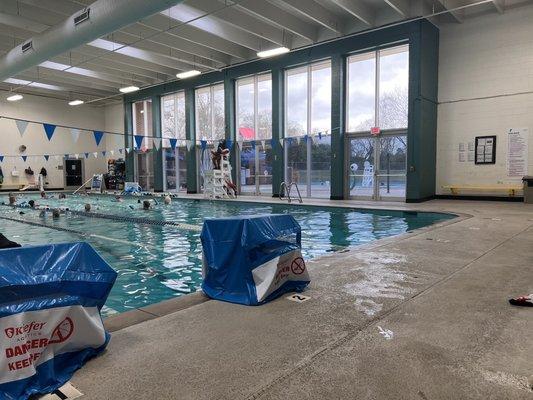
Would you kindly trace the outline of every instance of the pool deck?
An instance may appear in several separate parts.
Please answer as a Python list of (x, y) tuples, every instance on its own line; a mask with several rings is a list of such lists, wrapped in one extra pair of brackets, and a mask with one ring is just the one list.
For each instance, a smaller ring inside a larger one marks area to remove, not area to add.
[(84, 399), (312, 399), (533, 399), (533, 308), (509, 306), (507, 298), (533, 292), (533, 206), (520, 203), (436, 200), (419, 204), (315, 201), (311, 204), (427, 211), (446, 211), (460, 214), (459, 218), (430, 227), (325, 256), (308, 262), (312, 282), (305, 294), (312, 298), (299, 304), (283, 297), (261, 307), (249, 307), (208, 300), (199, 293), (106, 319), (106, 325), (114, 332), (107, 353), (89, 362), (71, 381), (84, 395)]

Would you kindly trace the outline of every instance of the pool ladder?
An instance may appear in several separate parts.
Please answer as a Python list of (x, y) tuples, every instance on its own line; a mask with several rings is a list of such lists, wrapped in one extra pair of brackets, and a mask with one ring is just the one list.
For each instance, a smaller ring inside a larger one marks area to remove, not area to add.
[(288, 185), (283, 181), (280, 186), (279, 196), (282, 200), (285, 196), (285, 192), (288, 193), (286, 197), (288, 201), (288, 203), (291, 203), (292, 199), (290, 195), (293, 185), (296, 189), (297, 193), (297, 198), (299, 202), (299, 203), (303, 203), (302, 197), (299, 190), (298, 186), (296, 182), (292, 182)]

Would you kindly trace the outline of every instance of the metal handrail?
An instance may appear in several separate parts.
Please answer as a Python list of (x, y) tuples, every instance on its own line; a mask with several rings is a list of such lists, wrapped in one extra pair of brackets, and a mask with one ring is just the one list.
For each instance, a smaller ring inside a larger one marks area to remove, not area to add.
[(291, 182), (291, 184), (289, 186), (289, 203), (291, 202), (290, 193), (290, 191), (293, 185), (295, 186), (298, 194), (298, 197), (299, 203), (303, 203), (303, 202), (298, 186), (296, 182)]
[[(280, 186), (279, 196), (280, 200), (284, 198), (285, 196), (284, 194), (286, 190), (287, 195), (286, 197), (288, 201), (288, 203), (291, 203), (292, 199), (290, 195), (292, 187), (295, 186), (297, 191), (299, 203), (303, 203), (303, 202), (298, 186), (296, 182), (291, 182), (288, 186), (285, 181), (283, 181)], [(285, 191), (283, 190), (285, 187)]]

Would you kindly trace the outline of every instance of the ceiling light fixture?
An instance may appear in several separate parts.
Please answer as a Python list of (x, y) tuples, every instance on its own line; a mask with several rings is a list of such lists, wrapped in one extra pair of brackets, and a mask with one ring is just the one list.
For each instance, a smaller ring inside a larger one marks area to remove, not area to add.
[(290, 49), (286, 47), (277, 47), (279, 48), (275, 48), (268, 50), (257, 52), (257, 56), (261, 58), (266, 58), (282, 54), (289, 53)]
[(184, 79), (199, 75), (201, 74), (201, 71), (195, 70), (192, 70), (188, 71), (176, 74), (176, 77), (179, 79)]
[(7, 97), (7, 100), (10, 101), (18, 101), (24, 98), (23, 97), (21, 94), (16, 94), (14, 95), (13, 95), (9, 97)]
[(135, 86), (127, 86), (129, 87), (124, 87), (119, 89), (120, 92), (125, 93), (129, 93), (134, 92), (139, 90), (139, 87)]
[(71, 106), (75, 106), (79, 105), (84, 104), (84, 101), (82, 100), (77, 99), (77, 100), (70, 101), (68, 104)]

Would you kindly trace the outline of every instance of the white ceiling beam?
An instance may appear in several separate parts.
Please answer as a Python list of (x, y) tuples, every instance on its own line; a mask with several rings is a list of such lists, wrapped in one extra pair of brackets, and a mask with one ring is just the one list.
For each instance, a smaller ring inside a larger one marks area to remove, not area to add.
[(410, 0), (384, 0), (387, 5), (389, 6), (402, 17), (404, 18), (408, 18), (411, 16), (410, 5), (411, 7)]
[(248, 12), (282, 28), (311, 42), (316, 42), (318, 39), (318, 28), (279, 8), (266, 1), (246, 0), (240, 0), (235, 7), (239, 9), (248, 11)]
[(336, 4), (355, 17), (368, 26), (375, 26), (375, 14), (373, 10), (363, 3), (358, 0), (333, 0)]
[(182, 3), (160, 13), (177, 21), (183, 22), (202, 30), (221, 37), (228, 40), (255, 51), (259, 51), (267, 41), (254, 35), (251, 35), (225, 22), (221, 19), (212, 16), (202, 17), (204, 13), (188, 5)]
[(335, 33), (340, 34), (344, 33), (343, 25), (336, 15), (332, 13), (326, 8), (316, 2), (307, 0), (283, 0), (284, 3), (297, 12), (301, 13), (310, 19), (311, 19), (325, 28)]
[(247, 59), (255, 55), (250, 49), (214, 34), (202, 30), (192, 26), (182, 24), (172, 29), (168, 30), (169, 26), (175, 25), (172, 20), (161, 14), (156, 14), (140, 21), (138, 24), (147, 26), (151, 28), (163, 31), (167, 29), (167, 33), (181, 41), (187, 41), (195, 45), (201, 45), (209, 48), (240, 59)]
[(436, 0), (436, 2), (442, 6), (444, 10), (449, 10), (448, 15), (450, 15), (453, 20), (457, 23), (461, 23), (463, 22), (464, 10), (455, 10), (453, 9), (462, 5), (455, 0)]
[(265, 39), (280, 46), (284, 45), (283, 40), (283, 33), (281, 29), (268, 23), (261, 19), (256, 18), (247, 13), (244, 12), (233, 7), (221, 8), (218, 2), (211, 0), (195, 0), (192, 4), (195, 8), (205, 13), (212, 13), (212, 15), (217, 17), (239, 29), (243, 30), (246, 32)]
[(505, 7), (504, 0), (492, 0), (492, 3), (498, 13), (503, 14), (505, 10)]

